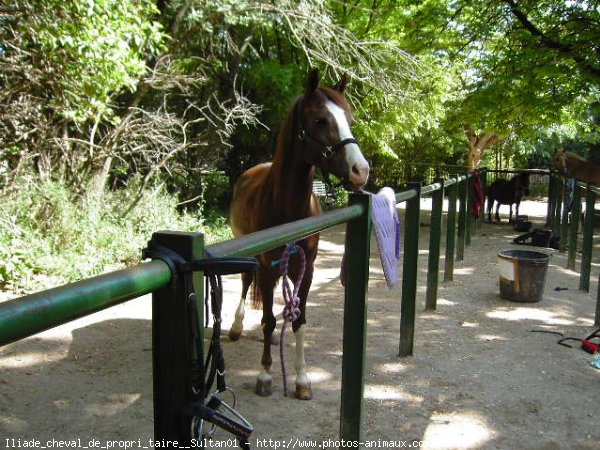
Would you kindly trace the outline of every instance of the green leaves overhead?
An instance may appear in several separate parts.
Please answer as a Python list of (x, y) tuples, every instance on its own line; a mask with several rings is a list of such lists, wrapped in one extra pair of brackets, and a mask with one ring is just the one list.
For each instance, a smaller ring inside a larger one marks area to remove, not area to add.
[(146, 71), (146, 59), (157, 51), (163, 38), (160, 25), (148, 19), (158, 12), (150, 0), (139, 1), (125, 0), (92, 0), (77, 2), (57, 0), (41, 0), (25, 4), (15, 32), (27, 35), (36, 50), (46, 61), (45, 66), (48, 71), (57, 71), (59, 83), (49, 93), (50, 106), (64, 117), (79, 123), (112, 115), (112, 98), (123, 89), (135, 90), (140, 77)]

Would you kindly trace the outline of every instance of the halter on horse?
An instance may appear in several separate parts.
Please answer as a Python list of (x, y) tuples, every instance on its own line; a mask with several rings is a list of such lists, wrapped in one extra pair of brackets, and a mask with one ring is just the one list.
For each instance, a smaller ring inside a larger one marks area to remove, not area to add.
[[(350, 108), (343, 96), (347, 79), (342, 79), (334, 89), (319, 86), (319, 75), (316, 69), (309, 73), (304, 95), (298, 99), (288, 114), (279, 133), (273, 162), (260, 164), (244, 172), (235, 184), (233, 199), (230, 208), (230, 222), (235, 237), (285, 223), (320, 214), (321, 210), (317, 198), (311, 191), (316, 167), (322, 170), (326, 179), (330, 172), (340, 179), (345, 188), (351, 191), (359, 191), (368, 180), (369, 166), (350, 130), (351, 113)], [(243, 286), (241, 298), (229, 336), (234, 341), (242, 334), (245, 299), (250, 286), (254, 282), (253, 299), (255, 304), (262, 303), (263, 309), (262, 325), (264, 338), (264, 348), (261, 361), (262, 370), (257, 380), (256, 394), (267, 396), (272, 393), (271, 356), (271, 340), (276, 324), (273, 308), (273, 292), (279, 278), (279, 268), (270, 264), (281, 256), (283, 247), (259, 255), (260, 267), (255, 273), (242, 275)], [(306, 253), (306, 269), (298, 294), (300, 301), (300, 315), (292, 324), (296, 340), (295, 368), (296, 372), (296, 396), (301, 399), (311, 399), (312, 393), (304, 356), (304, 340), (306, 325), (305, 306), (312, 280), (319, 237), (317, 233), (298, 243)], [(289, 277), (295, 280), (300, 269), (298, 258), (291, 258), (289, 265)]]
[(499, 210), (501, 204), (508, 205), (510, 208), (509, 223), (512, 223), (512, 204), (516, 204), (516, 215), (519, 216), (519, 206), (524, 195), (529, 195), (529, 173), (521, 173), (514, 176), (509, 180), (499, 179), (495, 180), (489, 187), (487, 193), (488, 201), (487, 205), (488, 221), (491, 222), (491, 212), (494, 202), (497, 202), (495, 217), (496, 221), (500, 223)]

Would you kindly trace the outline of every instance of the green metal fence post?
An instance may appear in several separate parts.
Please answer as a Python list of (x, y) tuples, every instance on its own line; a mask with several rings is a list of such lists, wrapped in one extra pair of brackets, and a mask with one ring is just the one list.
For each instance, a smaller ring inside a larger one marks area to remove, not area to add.
[(466, 239), (467, 217), (467, 201), (468, 183), (466, 178), (458, 186), (459, 205), (458, 220), (458, 239), (456, 251), (456, 260), (460, 261), (464, 260), (465, 243)]
[[(190, 306), (180, 279), (177, 284), (162, 288), (154, 292), (152, 301), (153, 307), (153, 366), (154, 436), (157, 441), (176, 441), (181, 445), (188, 445), (191, 441), (190, 424), (184, 424), (181, 410), (188, 403), (191, 394), (190, 361), (196, 356), (202, 365), (202, 349), (203, 335), (199, 336), (195, 346), (191, 344), (189, 338), (192, 332), (190, 321)], [(202, 258), (204, 251), (203, 235), (198, 233), (166, 232), (153, 233), (152, 241), (175, 252), (188, 261)], [(203, 325), (203, 292), (202, 273), (195, 273), (194, 285), (197, 296), (197, 305), (198, 323)], [(202, 332), (202, 327), (197, 331)]]
[(596, 326), (600, 326), (600, 274), (599, 276), (597, 294), (597, 299), (595, 313), (595, 318), (594, 325)]
[(458, 183), (455, 178), (454, 181), (450, 186), (448, 190), (448, 209), (447, 218), (446, 243), (445, 258), (444, 281), (453, 281), (453, 276), (455, 256), (456, 228), (457, 195), (458, 191)]
[(432, 204), (429, 245), (428, 268), (427, 277), (426, 300), (425, 310), (436, 310), (438, 287), (440, 248), (442, 221), (442, 217), (444, 194), (444, 181), (439, 179), (435, 182), (440, 184), (440, 189), (432, 193)]
[(420, 222), (420, 199), (421, 183), (409, 183), (409, 189), (415, 190), (417, 195), (406, 202), (405, 221), (405, 228), (403, 262), (402, 294), (401, 302), (399, 357), (408, 356), (413, 354), (416, 300), (417, 277), (419, 232)]
[(554, 191), (555, 178), (554, 173), (551, 171), (549, 174), (548, 191), (548, 195), (547, 193), (548, 199), (547, 210), (546, 223), (546, 227), (550, 228), (554, 217), (554, 205), (555, 207), (554, 199), (555, 189)]
[(564, 183), (562, 179), (558, 178), (555, 183), (555, 195), (554, 218), (552, 223), (552, 227), (553, 234), (559, 234), (561, 227), (561, 222), (563, 199), (563, 190)]
[(364, 211), (361, 217), (347, 223), (345, 258), (346, 263), (343, 341), (341, 399), (340, 422), (340, 438), (347, 441), (358, 442), (363, 442), (364, 431), (364, 378), (366, 362), (367, 302), (367, 292), (369, 271), (371, 221), (371, 196), (364, 194), (352, 194), (348, 202), (352, 205), (362, 205)]
[(567, 246), (567, 239), (569, 223), (568, 200), (568, 194), (567, 190), (568, 188), (568, 184), (566, 181), (563, 183), (562, 196), (563, 201), (562, 204), (562, 216), (560, 226), (560, 234), (559, 249), (560, 253), (565, 253)]
[(594, 215), (596, 194), (590, 189), (590, 183), (587, 184), (586, 201), (586, 208), (584, 220), (584, 225), (582, 249), (582, 254), (580, 276), (579, 289), (589, 293), (591, 264), (593, 241)]
[(473, 179), (471, 175), (467, 171), (466, 188), (467, 189), (466, 196), (466, 213), (465, 242), (467, 246), (471, 246), (471, 239), (475, 232), (475, 220), (472, 214), (473, 207), (472, 202), (473, 197), (474, 193), (473, 188)]
[(573, 187), (573, 198), (571, 206), (571, 222), (569, 226), (569, 237), (568, 250), (567, 269), (575, 270), (578, 235), (581, 210), (581, 189), (576, 181)]
[(485, 220), (485, 201), (487, 193), (487, 178), (488, 170), (487, 168), (483, 168), (480, 173), (480, 178), (482, 189), (482, 197), (483, 197), (479, 215), (478, 222), (478, 228), (481, 228), (482, 224)]

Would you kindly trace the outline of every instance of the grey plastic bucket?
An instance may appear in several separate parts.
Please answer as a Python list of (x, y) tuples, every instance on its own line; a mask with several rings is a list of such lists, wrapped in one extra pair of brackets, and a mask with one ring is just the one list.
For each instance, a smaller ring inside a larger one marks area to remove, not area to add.
[(500, 296), (511, 301), (522, 302), (539, 302), (542, 297), (544, 289), (548, 265), (551, 255), (546, 253), (537, 251), (509, 249), (498, 251), (498, 259), (500, 282)]

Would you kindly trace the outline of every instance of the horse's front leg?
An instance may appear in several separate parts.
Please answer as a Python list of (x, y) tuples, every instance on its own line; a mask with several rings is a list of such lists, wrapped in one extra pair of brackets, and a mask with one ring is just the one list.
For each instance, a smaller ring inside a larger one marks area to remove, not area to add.
[(496, 208), (495, 218), (496, 222), (500, 222), (499, 210), (501, 205), (500, 202), (498, 202)]
[(243, 329), (243, 321), (245, 313), (245, 303), (248, 291), (253, 279), (253, 274), (249, 272), (244, 272), (246, 273), (242, 273), (242, 291), (241, 298), (235, 313), (235, 318), (233, 323), (230, 329), (228, 335), (231, 341), (237, 341), (240, 337), (242, 333)]
[(512, 217), (513, 213), (512, 204), (510, 204), (509, 207), (509, 224), (513, 223)]
[(304, 349), (306, 328), (306, 304), (308, 295), (312, 282), (314, 268), (312, 262), (307, 264), (302, 284), (298, 293), (300, 301), (299, 307), (300, 309), (300, 316), (292, 324), (295, 337), (295, 368), (296, 374), (295, 391), (297, 399), (306, 400), (312, 399), (312, 392), (311, 383), (307, 373)]
[(261, 267), (258, 274), (258, 283), (263, 305), (263, 315), (261, 323), (263, 330), (264, 346), (261, 361), (262, 369), (257, 378), (255, 393), (261, 396), (270, 396), (273, 392), (273, 377), (271, 373), (272, 360), (271, 351), (272, 336), (276, 326), (276, 319), (273, 313), (273, 291), (277, 278), (269, 270), (265, 270)]

